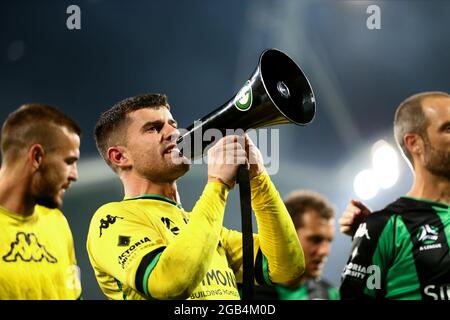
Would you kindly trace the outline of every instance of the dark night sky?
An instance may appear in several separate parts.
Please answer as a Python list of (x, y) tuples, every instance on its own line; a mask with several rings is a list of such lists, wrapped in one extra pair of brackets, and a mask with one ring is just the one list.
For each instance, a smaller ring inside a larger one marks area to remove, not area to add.
[[(25, 102), (42, 102), (56, 106), (79, 121), (84, 131), (81, 149), (83, 159), (98, 159), (92, 131), (99, 114), (123, 98), (147, 92), (162, 92), (168, 94), (174, 116), (182, 128), (229, 100), (253, 72), (263, 49), (275, 47), (288, 53), (305, 71), (315, 91), (317, 103), (317, 113), (314, 122), (306, 127), (280, 126), (280, 172), (272, 177), (283, 196), (294, 187), (310, 188), (325, 194), (334, 202), (340, 213), (354, 193), (351, 186), (354, 174), (365, 167), (370, 146), (380, 138), (392, 142), (392, 125), (395, 109), (402, 100), (416, 92), (434, 90), (449, 91), (450, 77), (450, 1), (343, 1), (337, 0), (183, 1), (101, 1), (29, 1), (16, 0), (0, 2), (0, 118), (3, 122), (8, 113)], [(77, 206), (69, 191), (66, 211), (74, 229), (77, 250), (82, 267), (89, 268), (84, 251), (86, 226), (92, 212), (73, 213), (72, 205)], [(349, 240), (338, 234), (326, 275), (336, 284), (347, 253)], [(368, 203), (376, 208), (406, 192), (412, 177), (402, 161), (400, 182)], [(194, 179), (179, 183), (185, 199), (185, 207), (192, 208), (205, 182), (203, 169), (193, 169)], [(66, 8), (73, 3), (81, 8), (81, 30), (68, 30), (66, 26)], [(366, 25), (368, 5), (375, 3), (381, 8), (381, 30), (369, 30)], [(101, 298), (90, 271), (86, 271), (85, 293), (87, 298)], [(233, 226), (237, 223), (232, 219), (227, 222)], [(85, 210), (96, 210), (94, 204)]]

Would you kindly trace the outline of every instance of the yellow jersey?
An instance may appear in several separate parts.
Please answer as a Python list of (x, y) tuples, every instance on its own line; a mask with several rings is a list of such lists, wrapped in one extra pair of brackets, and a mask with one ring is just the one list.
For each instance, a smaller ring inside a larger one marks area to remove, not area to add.
[[(220, 183), (212, 182), (207, 184), (201, 197), (191, 212), (187, 212), (177, 203), (161, 195), (149, 194), (131, 198), (126, 196), (123, 201), (109, 203), (99, 208), (92, 218), (87, 239), (87, 249), (99, 286), (109, 299), (160, 299), (181, 297), (196, 300), (214, 299), (227, 300), (241, 299), (236, 284), (242, 281), (242, 233), (222, 227), (222, 221), (229, 188)], [(260, 284), (271, 284), (267, 259), (260, 249), (260, 237), (254, 234), (255, 283)], [(296, 239), (294, 245), (301, 250), (296, 233), (287, 211), (283, 211), (284, 218), (283, 223), (287, 218), (290, 236)], [(192, 287), (187, 290), (183, 289), (183, 283), (191, 283)], [(266, 185), (270, 182), (267, 175), (265, 179)], [(290, 258), (298, 258), (290, 252)], [(274, 210), (280, 209), (274, 205)]]
[(30, 216), (24, 217), (0, 207), (0, 299), (5, 300), (17, 299), (22, 300), (79, 299), (81, 292), (81, 286), (79, 278), (79, 271), (76, 262), (72, 235), (67, 221), (60, 210), (47, 208), (42, 206), (36, 205), (33, 212)]

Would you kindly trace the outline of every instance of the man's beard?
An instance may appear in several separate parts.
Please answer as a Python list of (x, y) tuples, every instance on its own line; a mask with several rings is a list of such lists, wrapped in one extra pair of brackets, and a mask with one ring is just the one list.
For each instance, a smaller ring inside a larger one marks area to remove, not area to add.
[(427, 138), (424, 139), (425, 149), (425, 168), (431, 173), (436, 176), (443, 177), (450, 180), (450, 152), (447, 150), (439, 150), (433, 147)]
[(190, 170), (190, 164), (184, 163), (176, 164), (169, 162), (170, 163), (165, 163), (157, 170), (153, 167), (147, 165), (143, 167), (136, 166), (135, 168), (139, 175), (156, 183), (172, 183), (182, 176), (188, 171)]
[(62, 200), (59, 195), (60, 188), (57, 187), (54, 181), (48, 174), (48, 172), (44, 171), (42, 179), (37, 183), (40, 183), (36, 186), (35, 193), (35, 200), (36, 204), (52, 209), (61, 208), (62, 206)]
[(37, 198), (36, 199), (36, 204), (52, 209), (60, 208), (62, 206), (55, 200), (54, 196), (46, 195), (45, 196), (41, 196)]

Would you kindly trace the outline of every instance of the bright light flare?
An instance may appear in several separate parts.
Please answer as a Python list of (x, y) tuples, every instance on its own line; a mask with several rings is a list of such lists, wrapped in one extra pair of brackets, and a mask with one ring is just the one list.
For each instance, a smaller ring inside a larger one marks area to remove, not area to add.
[(360, 199), (364, 200), (368, 200), (374, 197), (378, 193), (379, 189), (377, 178), (374, 171), (369, 169), (365, 169), (358, 173), (355, 178), (353, 184), (355, 193)]
[(385, 140), (380, 140), (373, 145), (372, 150), (373, 157), (372, 158), (372, 162), (373, 170), (377, 178), (379, 187), (385, 189), (392, 187), (398, 180), (399, 176), (398, 156), (396, 150), (389, 144)]

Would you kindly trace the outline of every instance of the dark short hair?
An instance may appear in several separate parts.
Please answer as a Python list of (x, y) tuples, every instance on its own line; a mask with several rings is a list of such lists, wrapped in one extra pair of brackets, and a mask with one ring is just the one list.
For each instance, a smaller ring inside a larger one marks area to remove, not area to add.
[(45, 104), (35, 103), (31, 103), (23, 105), (13, 112), (9, 114), (2, 127), (1, 136), (1, 152), (3, 158), (9, 157), (14, 160), (22, 149), (28, 147), (29, 145), (37, 143), (47, 147), (52, 144), (52, 138), (56, 132), (56, 127), (64, 127), (81, 137), (81, 129), (75, 121), (60, 111), (53, 107)]
[(409, 97), (402, 102), (401, 102), (396, 111), (394, 122), (394, 133), (397, 144), (411, 164), (414, 165), (412, 156), (405, 144), (403, 138), (408, 133), (416, 133), (424, 139), (427, 139), (426, 130), (429, 124), (429, 122), (423, 110), (422, 105), (423, 100), (429, 98), (446, 97), (450, 97), (448, 93), (436, 91), (434, 92), (427, 92), (419, 93)]
[(303, 217), (305, 213), (309, 210), (314, 210), (321, 217), (328, 220), (334, 218), (335, 214), (335, 208), (325, 197), (320, 194), (316, 192), (305, 190), (299, 190), (291, 192), (285, 199), (284, 203), (293, 221), (296, 228), (297, 229), (304, 225)]
[(122, 133), (127, 121), (127, 115), (134, 111), (146, 108), (154, 108), (165, 107), (170, 109), (168, 102), (167, 96), (163, 94), (153, 93), (149, 93), (141, 95), (127, 98), (117, 103), (107, 111), (103, 112), (97, 122), (94, 130), (94, 134), (97, 148), (100, 154), (109, 166), (114, 170), (116, 169), (109, 160), (107, 154), (107, 149), (119, 143), (126, 144), (126, 134)]

